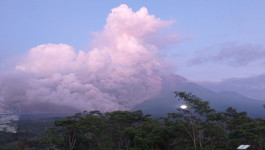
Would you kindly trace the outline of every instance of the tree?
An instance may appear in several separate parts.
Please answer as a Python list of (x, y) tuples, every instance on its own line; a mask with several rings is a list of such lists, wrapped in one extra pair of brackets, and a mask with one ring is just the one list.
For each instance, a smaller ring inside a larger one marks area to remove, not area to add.
[[(254, 123), (252, 127), (250, 129), (249, 127), (249, 132), (250, 132), (254, 135), (253, 144), (253, 145), (257, 145), (256, 148), (256, 149), (263, 150), (265, 147), (265, 120), (260, 118), (258, 118), (252, 123)], [(257, 144), (258, 142), (258, 146)]]
[(150, 150), (168, 150), (170, 142), (171, 142), (171, 134), (167, 127), (162, 124), (161, 120), (149, 119), (148, 120), (142, 123), (135, 127), (133, 127), (127, 128), (126, 133), (130, 138), (132, 142), (132, 147), (134, 147), (136, 149), (143, 150), (141, 149)]
[(116, 142), (117, 143), (117, 147), (119, 150), (123, 149), (127, 149), (128, 150), (130, 146), (133, 142), (131, 137), (127, 134), (126, 133), (127, 130), (132, 130), (130, 129), (135, 128), (143, 123), (149, 119), (150, 115), (145, 115), (141, 112), (143, 111), (135, 111), (131, 112), (127, 111), (115, 111), (113, 112), (109, 112), (105, 113), (107, 119), (109, 124), (110, 124), (112, 129), (112, 134), (111, 132), (113, 138)]
[[(42, 140), (49, 144), (49, 149), (68, 149), (72, 150), (76, 149), (97, 150), (110, 150), (114, 149), (123, 150), (156, 150), (187, 149), (199, 149), (203, 150), (222, 149), (234, 149), (241, 144), (250, 144), (252, 148), (262, 150), (265, 146), (265, 120), (261, 118), (254, 119), (247, 116), (247, 112), (237, 112), (235, 108), (229, 107), (223, 112), (217, 112), (209, 107), (209, 102), (205, 101), (190, 93), (180, 92), (174, 92), (179, 101), (186, 104), (189, 109), (182, 109), (178, 108), (176, 113), (169, 113), (167, 118), (154, 119), (147, 115), (143, 114), (142, 111), (117, 111), (102, 113), (99, 111), (94, 111), (78, 113), (73, 116), (70, 116), (63, 119), (59, 119), (54, 122), (54, 127), (48, 129), (49, 136), (44, 137)], [(28, 146), (35, 144), (24, 143)]]
[(187, 105), (188, 109), (181, 109), (179, 108), (177, 109), (179, 113), (173, 113), (169, 114), (169, 119), (172, 119), (176, 121), (179, 128), (183, 130), (192, 141), (194, 149), (196, 150), (199, 144), (200, 149), (204, 148), (203, 147), (203, 144), (205, 128), (205, 121), (208, 115), (214, 112), (214, 110), (210, 108), (209, 104), (210, 103), (206, 101), (202, 101), (201, 99), (194, 95), (190, 93), (182, 92), (177, 92), (176, 90), (175, 94), (177, 98), (178, 96), (178, 100), (183, 102)]
[(111, 130), (110, 126), (107, 121), (105, 115), (98, 111), (90, 111), (89, 113), (85, 112), (83, 113), (83, 117), (81, 117), (79, 121), (79, 125), (83, 135), (82, 142), (83, 143), (81, 148), (86, 149), (103, 149), (103, 150), (107, 149), (111, 149), (111, 148), (113, 145), (113, 143), (111, 139), (112, 138), (110, 134), (109, 133)]
[(248, 117), (246, 112), (237, 112), (235, 108), (229, 107), (224, 114), (225, 114), (226, 118), (226, 123), (227, 127), (226, 130), (228, 133), (228, 144), (227, 142), (228, 147), (226, 148), (230, 148), (232, 149), (243, 143), (247, 143), (251, 145), (251, 148), (256, 149), (263, 149), (265, 141), (264, 138), (265, 132), (265, 128), (264, 119), (259, 118), (255, 119)]
[(56, 146), (60, 148), (65, 149), (73, 150), (76, 146), (76, 145), (80, 143), (81, 136), (81, 131), (78, 121), (80, 118), (80, 113), (78, 113), (73, 116), (65, 117), (67, 118), (55, 120), (54, 125), (54, 127), (46, 129), (49, 135), (49, 136), (44, 137), (42, 140), (43, 141), (50, 144), (50, 146)]
[(220, 112), (216, 113), (212, 113), (207, 116), (207, 118), (205, 128), (206, 128), (205, 137), (207, 140), (207, 144), (206, 142), (207, 147), (211, 149), (220, 148), (224, 149), (226, 148), (225, 146), (228, 139), (228, 136), (226, 130), (226, 118), (224, 114), (224, 112)]

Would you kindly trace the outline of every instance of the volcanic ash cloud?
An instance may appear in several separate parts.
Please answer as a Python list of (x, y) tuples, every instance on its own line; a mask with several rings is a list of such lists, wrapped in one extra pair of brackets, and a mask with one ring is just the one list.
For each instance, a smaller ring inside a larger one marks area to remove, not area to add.
[(107, 18), (107, 22), (102, 32), (94, 33), (94, 37), (91, 43), (92, 47), (88, 52), (84, 51), (76, 52), (73, 47), (66, 44), (45, 44), (32, 48), (24, 58), (18, 63), (13, 71), (3, 72), (0, 75), (2, 80), (0, 80), (1, 91), (0, 96), (0, 111), (17, 111), (21, 113), (53, 112), (52, 107), (57, 111), (63, 112), (70, 109), (81, 111), (86, 110), (93, 110), (110, 111), (119, 109), (122, 110), (129, 109), (136, 105), (153, 96), (161, 89), (161, 82), (160, 75), (164, 73), (167, 67), (160, 57), (160, 53), (156, 41), (161, 30), (170, 26), (171, 21), (163, 21), (148, 14), (147, 9), (143, 7), (139, 11), (134, 12), (125, 5), (121, 6), (114, 8)]

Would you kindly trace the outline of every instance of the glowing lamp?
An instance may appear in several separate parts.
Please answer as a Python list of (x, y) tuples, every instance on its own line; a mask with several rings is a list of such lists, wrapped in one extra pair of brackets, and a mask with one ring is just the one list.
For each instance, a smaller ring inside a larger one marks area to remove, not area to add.
[(188, 106), (184, 104), (179, 107), (182, 109), (187, 109), (188, 107)]
[(248, 148), (249, 147), (251, 146), (249, 145), (241, 145), (236, 149), (243, 150), (244, 150)]

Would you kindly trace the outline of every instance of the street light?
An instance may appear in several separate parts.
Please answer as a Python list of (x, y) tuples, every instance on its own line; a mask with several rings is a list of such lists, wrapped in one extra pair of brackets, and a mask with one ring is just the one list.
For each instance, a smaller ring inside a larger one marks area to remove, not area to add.
[(241, 145), (236, 149), (243, 150), (244, 150), (248, 148), (249, 147), (251, 146), (249, 145)]
[(180, 108), (185, 110), (186, 108), (187, 110), (188, 106), (184, 104), (180, 106)]

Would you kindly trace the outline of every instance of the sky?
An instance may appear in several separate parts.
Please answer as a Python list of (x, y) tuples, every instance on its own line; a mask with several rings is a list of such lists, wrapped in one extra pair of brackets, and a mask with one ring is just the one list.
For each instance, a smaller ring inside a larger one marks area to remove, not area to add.
[[(172, 73), (178, 74), (194, 82), (200, 82), (216, 90), (222, 90), (228, 87), (222, 85), (217, 87), (216, 83), (226, 83), (234, 79), (239, 80), (254, 80), (258, 83), (265, 73), (264, 67), (265, 59), (265, 8), (265, 2), (261, 0), (249, 1), (236, 0), (232, 1), (226, 0), (220, 1), (200, 0), (196, 1), (186, 0), (169, 0), (165, 1), (139, 0), (107, 0), (91, 1), (79, 0), (75, 1), (65, 0), (48, 0), (44, 1), (28, 0), (24, 1), (14, 0), (0, 0), (0, 66), (2, 93), (0, 100), (4, 102), (3, 108), (9, 107), (9, 103), (23, 105), (25, 111), (29, 108), (33, 108), (30, 104), (38, 105), (47, 104), (63, 104), (70, 107), (73, 103), (71, 99), (79, 100), (74, 106), (79, 109), (84, 106), (104, 110), (127, 109), (143, 101), (158, 91), (161, 84), (160, 76), (165, 74)], [(261, 85), (257, 86), (253, 85), (253, 89), (259, 88), (259, 99), (265, 98), (261, 92), (265, 88)], [(238, 82), (234, 82), (233, 87), (243, 87)], [(87, 96), (96, 100), (92, 102), (86, 101)], [(33, 101), (38, 97), (43, 97), (37, 102)], [(18, 97), (24, 102), (17, 101)], [(135, 96), (136, 91), (139, 95)], [(240, 92), (239, 88), (235, 90)], [(58, 100), (54, 100), (56, 96)]]
[[(206, 80), (219, 81), (223, 79), (234, 77), (245, 77), (258, 75), (264, 73), (263, 65), (265, 56), (264, 51), (265, 30), (264, 1), (242, 1), (238, 0), (232, 1), (213, 1), (205, 0), (193, 1), (187, 0), (183, 1), (177, 0), (160, 1), (142, 0), (137, 1), (133, 0), (119, 1), (120, 0), (101, 1), (54, 1), (50, 0), (44, 1), (39, 1), (29, 0), (25, 1), (3, 0), (0, 3), (0, 18), (1, 22), (0, 27), (0, 52), (1, 70), (5, 69), (6, 64), (3, 64), (7, 59), (25, 54), (31, 48), (41, 44), (52, 43), (66, 43), (72, 46), (77, 50), (84, 50), (88, 49), (92, 38), (91, 33), (96, 32), (101, 30), (106, 22), (106, 18), (111, 9), (116, 7), (124, 3), (135, 11), (142, 7), (146, 7), (149, 13), (159, 18), (166, 20), (173, 20), (174, 24), (170, 28), (170, 32), (176, 33), (181, 40), (166, 49), (168, 55), (177, 65), (177, 73), (186, 77), (191, 80)], [(229, 52), (220, 52), (234, 48), (239, 50), (234, 52), (231, 56)], [(239, 53), (241, 48), (246, 49), (246, 54)], [(247, 55), (253, 52), (252, 56)], [(240, 62), (245, 60), (245, 63)]]
[[(234, 77), (245, 77), (258, 75), (264, 73), (263, 65), (265, 56), (264, 51), (265, 30), (264, 1), (242, 1), (238, 0), (232, 1), (227, 0), (221, 1), (199, 0), (200, 1), (182, 0), (169, 0), (166, 2), (161, 1), (141, 0), (137, 1), (133, 0), (83, 1), (51, 1), (53, 0), (41, 1), (29, 0), (25, 1), (3, 0), (0, 3), (0, 53), (1, 69), (6, 69), (6, 64), (2, 64), (10, 58), (23, 55), (31, 48), (41, 44), (52, 43), (65, 43), (71, 45), (77, 50), (87, 50), (91, 43), (91, 33), (96, 32), (101, 30), (106, 22), (106, 18), (111, 9), (117, 7), (121, 4), (126, 4), (135, 11), (142, 7), (146, 7), (149, 13), (164, 20), (173, 20), (174, 24), (170, 28), (170, 32), (176, 33), (179, 37), (180, 41), (172, 44), (166, 49), (168, 57), (177, 64), (177, 73), (186, 77), (191, 80), (206, 80), (219, 81), (223, 79)], [(228, 49), (238, 49), (231, 52)], [(242, 55), (241, 51), (246, 51)]]

